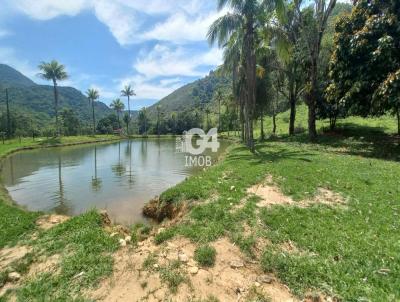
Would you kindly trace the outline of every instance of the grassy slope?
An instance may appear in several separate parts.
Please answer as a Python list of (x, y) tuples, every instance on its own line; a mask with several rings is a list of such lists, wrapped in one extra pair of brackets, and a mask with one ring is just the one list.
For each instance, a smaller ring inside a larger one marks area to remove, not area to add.
[[(379, 119), (365, 119), (351, 118), (340, 123), (340, 135), (325, 135), (315, 144), (309, 144), (303, 134), (291, 138), (283, 137), (270, 140), (257, 146), (258, 155), (252, 155), (242, 147), (234, 146), (225, 161), (201, 174), (188, 180), (165, 192), (161, 197), (164, 201), (177, 202), (184, 200), (205, 200), (217, 196), (215, 202), (195, 204), (188, 215), (191, 219), (156, 236), (158, 244), (179, 233), (201, 244), (227, 234), (249, 257), (256, 257), (255, 244), (257, 239), (264, 238), (272, 241), (273, 245), (265, 248), (260, 260), (264, 271), (274, 271), (294, 292), (300, 296), (313, 289), (341, 297), (346, 301), (393, 301), (400, 298), (398, 283), (400, 276), (399, 232), (400, 196), (400, 167), (399, 163), (400, 147), (388, 134), (395, 131), (395, 119), (386, 117)], [(349, 198), (349, 205), (347, 210), (318, 205), (306, 209), (284, 206), (276, 206), (270, 209), (257, 210), (255, 197), (249, 199), (243, 208), (235, 210), (234, 206), (246, 197), (246, 188), (262, 180), (267, 174), (271, 174), (283, 192), (297, 200), (311, 198), (319, 187), (328, 188)], [(291, 254), (281, 250), (278, 244), (292, 240), (298, 248), (309, 253), (305, 254)], [(287, 113), (278, 116), (278, 128), (280, 133), (285, 133)], [(305, 124), (305, 107), (300, 107), (297, 122)], [(253, 229), (252, 235), (245, 235), (244, 223)], [(389, 269), (387, 275), (382, 269)]]
[[(0, 248), (13, 245), (20, 241), (33, 246), (33, 251), (22, 259), (12, 264), (8, 271), (0, 272), (0, 283), (3, 283), (9, 271), (17, 271), (23, 274), (36, 259), (42, 255), (61, 254), (60, 274), (43, 274), (38, 279), (28, 280), (17, 293), (18, 301), (42, 301), (47, 300), (68, 301), (79, 296), (80, 289), (94, 284), (102, 276), (112, 271), (112, 261), (111, 252), (117, 248), (117, 240), (109, 237), (102, 228), (100, 215), (95, 212), (90, 212), (72, 219), (47, 231), (41, 231), (36, 228), (35, 222), (41, 213), (25, 211), (9, 203), (5, 192), (1, 194), (0, 201)], [(37, 139), (34, 143), (29, 139), (7, 141), (5, 144), (0, 144), (0, 157), (24, 147), (38, 147), (65, 144), (74, 144), (115, 139), (115, 136), (99, 136), (93, 137), (82, 136), (78, 137), (64, 137), (60, 140)], [(38, 231), (38, 240), (30, 241), (30, 235)], [(8, 299), (6, 294), (0, 301)], [(84, 272), (79, 278), (74, 276)]]

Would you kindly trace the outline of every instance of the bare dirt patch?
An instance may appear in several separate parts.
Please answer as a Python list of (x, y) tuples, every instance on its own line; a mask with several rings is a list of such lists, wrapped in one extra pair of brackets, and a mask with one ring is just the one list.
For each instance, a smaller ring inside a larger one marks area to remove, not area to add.
[[(112, 277), (103, 281), (97, 290), (88, 293), (89, 298), (102, 301), (170, 301), (191, 301), (197, 299), (205, 299), (213, 295), (221, 301), (243, 301), (256, 286), (257, 291), (274, 301), (297, 301), (290, 293), (287, 287), (282, 284), (273, 276), (265, 276), (257, 265), (247, 261), (237, 246), (233, 245), (227, 238), (222, 238), (211, 244), (217, 250), (216, 264), (210, 268), (200, 267), (193, 259), (196, 245), (185, 238), (179, 237), (157, 247), (150, 238), (140, 243), (137, 248), (127, 247), (120, 249), (114, 256), (115, 261), (114, 270)], [(180, 284), (177, 293), (173, 294), (161, 276), (161, 271), (177, 260), (181, 262), (180, 271), (185, 281)]]
[(344, 198), (341, 194), (337, 193), (325, 188), (318, 188), (317, 193), (313, 199), (307, 202), (312, 203), (316, 203), (328, 205), (333, 206), (345, 206), (348, 202), (346, 198)]
[(24, 257), (32, 250), (31, 247), (27, 246), (13, 246), (15, 247), (8, 248), (4, 248), (0, 250), (0, 271), (4, 270), (7, 266), (13, 262), (23, 258)]
[(290, 197), (283, 194), (279, 188), (279, 187), (274, 184), (270, 175), (269, 175), (264, 182), (251, 187), (247, 191), (248, 194), (253, 194), (257, 196), (261, 199), (257, 204), (258, 207), (269, 207), (275, 205), (292, 205), (300, 207), (308, 207), (314, 204), (322, 204), (330, 206), (345, 206), (347, 203), (349, 201), (340, 194), (328, 189), (324, 188), (318, 188), (316, 194), (313, 198), (296, 202)]
[(45, 230), (47, 230), (53, 227), (66, 221), (71, 218), (69, 216), (53, 214), (49, 214), (51, 215), (44, 215), (37, 219), (36, 224), (41, 228)]
[(61, 257), (58, 253), (49, 257), (45, 256), (39, 257), (36, 262), (31, 265), (28, 272), (27, 276), (30, 277), (43, 273), (56, 273), (59, 267), (59, 265)]
[(268, 207), (273, 205), (286, 204), (294, 204), (295, 202), (289, 197), (283, 194), (279, 188), (273, 184), (272, 178), (269, 174), (266, 179), (263, 183), (250, 187), (247, 191), (247, 193), (256, 195), (260, 197), (261, 199), (257, 204), (258, 207)]

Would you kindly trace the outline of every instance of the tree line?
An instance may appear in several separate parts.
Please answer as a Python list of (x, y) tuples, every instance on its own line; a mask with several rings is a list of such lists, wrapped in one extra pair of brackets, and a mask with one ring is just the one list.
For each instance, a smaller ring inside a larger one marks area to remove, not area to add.
[(216, 45), (224, 50), (224, 63), (219, 70), (232, 78), (232, 97), (239, 110), (239, 116), (242, 140), (254, 152), (254, 121), (260, 118), (262, 138), (264, 134), (262, 122), (264, 113), (269, 110), (274, 118), (280, 103), (284, 99), (289, 106), (290, 114), (288, 133), (292, 136), (295, 131), (296, 107), (300, 101), (308, 106), (308, 134), (311, 141), (317, 138), (316, 119), (329, 117), (332, 131), (338, 118), (344, 118), (349, 115), (374, 116), (392, 113), (397, 116), (400, 135), (400, 51), (399, 2), (395, 0), (372, 1), (368, 0), (353, 1), (353, 7), (333, 0), (315, 0), (311, 1), (293, 0), (217, 0), (219, 10), (227, 8), (227, 13), (215, 21), (209, 28), (208, 39), (211, 45)]

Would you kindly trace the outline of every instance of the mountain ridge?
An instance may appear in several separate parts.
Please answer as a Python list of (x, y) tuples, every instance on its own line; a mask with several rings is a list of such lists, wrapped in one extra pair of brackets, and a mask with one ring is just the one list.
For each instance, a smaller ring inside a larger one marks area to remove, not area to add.
[[(54, 95), (53, 86), (49, 85), (40, 85), (31, 80), (20, 72), (8, 65), (4, 64), (0, 64), (0, 110), (4, 113), (5, 105), (5, 90), (7, 87), (10, 107), (13, 112), (19, 114), (28, 115), (35, 120), (35, 123), (40, 127), (47, 126), (55, 116), (54, 103)], [(91, 112), (87, 98), (82, 92), (75, 88), (64, 86), (58, 86), (59, 96), (59, 109), (60, 113), (64, 109), (72, 109), (83, 124), (88, 125), (91, 123)], [(107, 105), (101, 102), (95, 102), (95, 112), (98, 119), (114, 112)]]

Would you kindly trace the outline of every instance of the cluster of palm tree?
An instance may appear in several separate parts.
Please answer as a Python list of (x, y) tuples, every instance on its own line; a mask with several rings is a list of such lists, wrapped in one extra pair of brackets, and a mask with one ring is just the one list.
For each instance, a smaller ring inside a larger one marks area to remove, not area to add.
[[(297, 64), (294, 53), (296, 44), (300, 38), (305, 46), (304, 55), (307, 59), (307, 65), (305, 75), (307, 79), (306, 103), (309, 108), (309, 135), (312, 140), (316, 137), (316, 128), (315, 124), (318, 83), (318, 60), (321, 49), (321, 42), (329, 16), (337, 0), (315, 0), (311, 1), (293, 0), (218, 0), (218, 9), (228, 8), (228, 13), (217, 19), (209, 28), (208, 37), (210, 44), (215, 44), (224, 49), (224, 59), (223, 70), (231, 75), (233, 84), (233, 96), (240, 109), (240, 114), (242, 133), (242, 138), (250, 150), (254, 152), (253, 123), (257, 116), (256, 111), (256, 99), (258, 78), (269, 74), (274, 69), (270, 55), (274, 53), (280, 62), (279, 68), (283, 69), (288, 82), (291, 105), (291, 119), (289, 133), (294, 134), (295, 102), (299, 92), (296, 82), (296, 72)], [(313, 1), (312, 14), (305, 20), (303, 9)]]
[[(38, 75), (42, 78), (53, 82), (54, 92), (55, 125), (56, 131), (57, 136), (60, 136), (61, 132), (59, 122), (58, 113), (59, 109), (59, 105), (58, 82), (67, 79), (68, 75), (63, 64), (61, 64), (55, 60), (50, 61), (52, 62), (42, 62), (39, 66), (39, 70), (41, 71)], [(93, 128), (93, 136), (96, 132), (95, 104), (95, 103), (100, 97), (99, 91), (94, 88), (89, 88), (86, 93), (90, 105), (91, 105)], [(128, 103), (128, 114), (124, 116), (124, 120), (127, 125), (127, 132), (129, 135), (129, 126), (131, 119), (130, 101), (130, 97), (134, 96), (136, 95), (131, 85), (126, 85), (121, 92), (121, 96), (127, 97)], [(120, 127), (121, 129), (120, 116), (125, 108), (124, 103), (118, 98), (113, 100), (111, 104), (111, 108), (115, 110), (117, 114)]]

